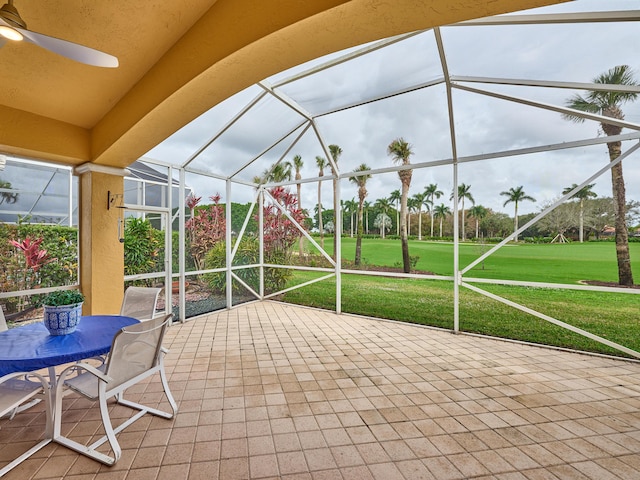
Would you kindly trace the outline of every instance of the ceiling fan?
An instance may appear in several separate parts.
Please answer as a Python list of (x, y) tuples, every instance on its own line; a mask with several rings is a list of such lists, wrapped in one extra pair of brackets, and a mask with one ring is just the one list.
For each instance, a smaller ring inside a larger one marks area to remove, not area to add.
[(53, 52), (79, 62), (90, 65), (102, 67), (109, 67), (113, 68), (118, 67), (118, 59), (113, 56), (97, 50), (81, 45), (28, 30), (24, 21), (20, 16), (13, 4), (13, 0), (8, 0), (8, 3), (0, 7), (0, 41), (4, 39), (15, 41), (25, 41), (39, 46)]

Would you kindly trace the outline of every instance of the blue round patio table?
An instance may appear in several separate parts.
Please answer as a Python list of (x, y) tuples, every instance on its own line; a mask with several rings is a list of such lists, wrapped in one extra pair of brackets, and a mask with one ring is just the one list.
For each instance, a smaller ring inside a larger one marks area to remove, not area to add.
[(60, 365), (109, 353), (114, 335), (122, 328), (139, 322), (136, 318), (114, 315), (82, 316), (75, 331), (66, 335), (56, 336), (50, 335), (42, 321), (10, 329), (0, 333), (0, 376), (16, 372), (27, 372)]

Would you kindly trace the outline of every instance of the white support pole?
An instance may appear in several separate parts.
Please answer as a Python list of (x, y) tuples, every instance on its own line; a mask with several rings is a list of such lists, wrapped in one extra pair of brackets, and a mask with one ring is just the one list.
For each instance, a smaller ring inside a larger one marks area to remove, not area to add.
[[(161, 216), (162, 220), (165, 224), (165, 257), (164, 261), (165, 267), (165, 312), (170, 312), (172, 308), (172, 267), (172, 217), (173, 195), (173, 167), (170, 166), (168, 169), (166, 201), (167, 213)], [(185, 290), (181, 282), (180, 287), (180, 291)]]
[(454, 250), (453, 254), (454, 288), (454, 332), (459, 333), (459, 303), (460, 285), (462, 278), (460, 271), (459, 250), (459, 229), (458, 206), (459, 199), (458, 194), (458, 167), (457, 148), (455, 130), (451, 80), (445, 55), (444, 46), (439, 28), (434, 28), (434, 34), (438, 49), (445, 80), (447, 96), (448, 113), (451, 142), (452, 154), (453, 192), (453, 214), (454, 218), (453, 225), (453, 242)]
[[(186, 239), (185, 224), (185, 187), (186, 181), (184, 168), (180, 168), (179, 173), (180, 180), (179, 185), (178, 219), (179, 221), (179, 243), (178, 247), (179, 251), (179, 282), (180, 286), (179, 295), (179, 320), (181, 323), (185, 321), (186, 317), (186, 295), (183, 286), (185, 282), (186, 261), (185, 260), (186, 253), (185, 244)], [(166, 296), (169, 296), (169, 292), (165, 292)]]
[(335, 262), (336, 284), (336, 313), (341, 314), (341, 246), (342, 224), (342, 211), (340, 199), (341, 199), (341, 183), (339, 177), (336, 181), (336, 199), (334, 199), (335, 224), (334, 228), (335, 242)]
[(258, 221), (259, 243), (259, 262), (260, 266), (259, 271), (259, 298), (264, 300), (264, 191), (263, 187), (259, 187), (258, 202)]
[(226, 224), (225, 237), (225, 243), (226, 273), (226, 305), (227, 309), (231, 309), (233, 302), (232, 280), (231, 267), (232, 258), (231, 253), (232, 252), (231, 245), (232, 240), (231, 229), (231, 180), (227, 178), (226, 183), (225, 224)]
[(68, 190), (69, 194), (68, 199), (68, 226), (71, 227), (73, 226), (73, 172), (70, 168), (68, 171)]

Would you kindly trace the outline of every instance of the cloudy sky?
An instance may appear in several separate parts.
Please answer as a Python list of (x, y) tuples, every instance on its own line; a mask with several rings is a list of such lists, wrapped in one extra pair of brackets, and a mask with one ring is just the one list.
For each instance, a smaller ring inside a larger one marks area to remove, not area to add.
[[(275, 88), (316, 118), (317, 132), (326, 144), (338, 144), (344, 151), (338, 163), (342, 174), (350, 172), (363, 163), (376, 170), (393, 166), (386, 152), (388, 143), (401, 136), (412, 145), (411, 164), (445, 161), (454, 158), (444, 83), (324, 116), (328, 111), (440, 79), (443, 75), (434, 32), (428, 31), (350, 62)], [(440, 29), (450, 75), (585, 83), (616, 65), (629, 64), (640, 83), (640, 52), (637, 47), (637, 22), (506, 26), (447, 27)], [(284, 155), (287, 160), (299, 153), (303, 160), (302, 178), (317, 177), (316, 156), (325, 156), (315, 131), (310, 128), (302, 135), (302, 117), (279, 100), (267, 95), (189, 165), (198, 170), (249, 181)], [(456, 149), (458, 158), (588, 139), (603, 135), (596, 121), (577, 124), (564, 120), (559, 113), (454, 88), (452, 99)], [(584, 181), (608, 162), (606, 144), (460, 163), (457, 182), (468, 184), (476, 203), (513, 215), (513, 205), (502, 206), (506, 198), (499, 193), (519, 185), (537, 201), (520, 203), (519, 213), (534, 212), (560, 196), (564, 188)], [(145, 157), (180, 166), (221, 130), (231, 117), (264, 90), (255, 85), (211, 110), (149, 152)], [(578, 90), (459, 82), (459, 85), (562, 107)], [(410, 195), (420, 193), (433, 182), (446, 194), (438, 201), (451, 206), (449, 199), (454, 183), (451, 165), (414, 169)], [(540, 13), (640, 9), (639, 0), (577, 1), (536, 11)], [(396, 171), (375, 175), (367, 184), (371, 203), (401, 187)], [(636, 153), (624, 162), (628, 198), (640, 201), (640, 153)], [(224, 182), (188, 173), (186, 182), (202, 197), (225, 191)], [(338, 56), (334, 55), (268, 78), (267, 83), (277, 85), (280, 80)], [(303, 184), (302, 207), (313, 208), (317, 201), (317, 183)], [(628, 122), (640, 124), (640, 99), (622, 107)], [(595, 181), (594, 191), (600, 196), (611, 196), (611, 180), (608, 172)], [(254, 189), (242, 186), (233, 188), (232, 201), (250, 202)], [(341, 183), (343, 201), (357, 197), (355, 186), (345, 179)], [(331, 182), (323, 182), (323, 204), (330, 204)], [(635, 144), (636, 140), (623, 143), (623, 151)]]

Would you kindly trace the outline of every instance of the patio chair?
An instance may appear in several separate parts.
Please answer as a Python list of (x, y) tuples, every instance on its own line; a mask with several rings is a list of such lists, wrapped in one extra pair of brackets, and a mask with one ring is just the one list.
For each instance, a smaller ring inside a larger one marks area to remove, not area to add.
[(46, 419), (45, 438), (7, 465), (0, 469), (0, 477), (1, 477), (52, 441), (52, 430), (51, 432), (52, 421), (51, 394), (47, 380), (41, 375), (37, 373), (30, 373), (30, 378), (34, 378), (38, 381), (33, 381), (25, 380), (25, 372), (16, 372), (0, 377), (0, 417), (7, 415), (12, 418), (19, 409), (25, 403), (31, 406), (34, 401), (38, 401), (37, 396), (43, 397), (45, 402)]
[(155, 314), (157, 301), (162, 288), (140, 287), (131, 286), (126, 289), (121, 308), (120, 315), (132, 317), (142, 321), (148, 320), (154, 318)]
[[(154, 318), (155, 316), (157, 300), (163, 288), (141, 287), (131, 286), (126, 289), (120, 311), (120, 315), (135, 318), (142, 322)], [(102, 355), (93, 358), (102, 365), (106, 360), (106, 355)]]
[(8, 328), (7, 323), (5, 318), (4, 313), (1, 306), (0, 307), (0, 332), (8, 330)]
[[(42, 400), (39, 398), (35, 398), (26, 403), (26, 401), (16, 406), (11, 410), (4, 412), (0, 414), (0, 418), (7, 416), (12, 420), (15, 414), (28, 409), (32, 407)], [(0, 332), (8, 330), (7, 322), (2, 309), (0, 305)], [(20, 376), (24, 376), (24, 380), (27, 380), (27, 384), (33, 384), (37, 386), (40, 384), (37, 382), (28, 381), (31, 374), (21, 374)]]
[[(62, 371), (59, 377), (56, 393), (58, 399), (62, 399), (62, 387), (66, 386), (89, 399), (99, 402), (102, 423), (106, 434), (88, 447), (61, 435), (62, 402), (58, 401), (55, 407), (53, 436), (54, 441), (91, 458), (107, 465), (114, 465), (121, 456), (121, 448), (115, 436), (147, 413), (169, 419), (173, 418), (177, 413), (177, 406), (169, 388), (164, 368), (163, 357), (167, 352), (161, 345), (172, 314), (125, 327), (115, 335), (109, 355), (104, 366), (98, 369), (87, 363), (78, 363)], [(170, 413), (124, 399), (124, 394), (127, 389), (155, 374), (159, 372), (164, 392), (173, 412)], [(113, 429), (106, 400), (115, 397), (117, 403), (139, 411), (136, 414)], [(113, 452), (113, 458), (95, 450), (107, 440)], [(79, 370), (85, 370), (76, 376), (67, 378), (70, 373)]]

